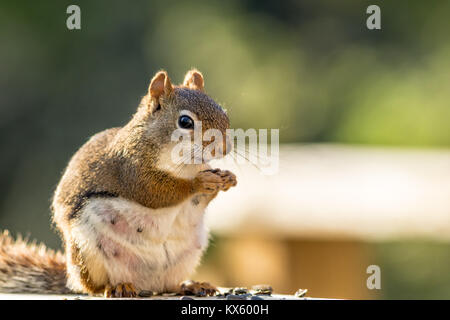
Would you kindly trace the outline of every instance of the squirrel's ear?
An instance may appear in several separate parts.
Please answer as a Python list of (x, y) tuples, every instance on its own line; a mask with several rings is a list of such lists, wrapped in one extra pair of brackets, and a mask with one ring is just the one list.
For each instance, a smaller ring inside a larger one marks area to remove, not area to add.
[(148, 92), (150, 99), (149, 104), (150, 102), (150, 110), (153, 112), (159, 105), (159, 99), (162, 97), (167, 96), (173, 91), (173, 87), (166, 71), (159, 71), (153, 78), (149, 86)]
[(194, 69), (193, 69), (189, 71), (188, 71), (184, 79), (183, 86), (187, 87), (194, 90), (204, 90), (204, 81), (203, 76), (198, 70)]

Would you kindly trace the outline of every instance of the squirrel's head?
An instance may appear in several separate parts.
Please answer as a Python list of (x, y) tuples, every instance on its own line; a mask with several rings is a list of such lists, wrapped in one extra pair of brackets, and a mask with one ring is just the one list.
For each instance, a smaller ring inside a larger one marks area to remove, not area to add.
[(158, 147), (160, 152), (166, 154), (164, 161), (168, 161), (167, 157), (169, 152), (173, 164), (177, 165), (181, 162), (198, 164), (207, 162), (212, 159), (222, 157), (231, 151), (231, 145), (227, 135), (227, 130), (230, 126), (229, 119), (226, 113), (221, 106), (205, 93), (203, 76), (196, 68), (188, 71), (181, 85), (173, 86), (166, 71), (157, 72), (151, 81), (147, 95), (143, 97), (136, 116), (139, 120), (139, 125), (145, 128), (144, 133), (149, 142)]

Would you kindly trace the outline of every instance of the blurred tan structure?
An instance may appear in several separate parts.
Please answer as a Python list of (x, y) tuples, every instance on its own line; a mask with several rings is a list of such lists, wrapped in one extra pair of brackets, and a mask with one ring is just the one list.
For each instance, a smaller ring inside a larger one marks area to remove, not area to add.
[(238, 186), (217, 198), (208, 210), (208, 223), (214, 233), (220, 236), (220, 256), (213, 259), (198, 270), (199, 275), (215, 281), (220, 285), (250, 285), (263, 282), (272, 284), (277, 292), (292, 293), (300, 287), (309, 289), (311, 296), (333, 298), (376, 298), (379, 293), (375, 290), (367, 290), (367, 266), (377, 263), (365, 243), (369, 242), (405, 238), (422, 238), (449, 241), (450, 234), (450, 151), (443, 151), (357, 147), (333, 145), (285, 145), (280, 148), (280, 165), (278, 174), (270, 176), (263, 175), (251, 166), (233, 166), (228, 163), (224, 166), (234, 171), (238, 177)]

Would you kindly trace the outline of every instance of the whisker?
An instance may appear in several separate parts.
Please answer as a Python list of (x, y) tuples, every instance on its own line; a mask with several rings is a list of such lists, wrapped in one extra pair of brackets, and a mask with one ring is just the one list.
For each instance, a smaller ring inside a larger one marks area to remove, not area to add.
[(240, 153), (247, 154), (248, 152), (249, 156), (255, 157), (258, 160), (264, 160), (263, 157), (261, 157), (257, 150), (254, 152), (252, 152), (256, 150), (251, 149), (247, 146), (239, 148), (236, 146), (232, 149), (235, 150), (242, 152)]
[(258, 171), (262, 172), (262, 169), (255, 163), (250, 160), (244, 155), (243, 155), (236, 150), (236, 152), (234, 154), (237, 156), (239, 156), (245, 160), (250, 164), (255, 167)]

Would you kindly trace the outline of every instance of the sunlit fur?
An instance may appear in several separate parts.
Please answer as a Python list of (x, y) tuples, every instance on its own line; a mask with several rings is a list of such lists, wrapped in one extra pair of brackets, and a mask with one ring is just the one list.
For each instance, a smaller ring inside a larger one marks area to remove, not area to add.
[[(207, 244), (208, 234), (203, 222), (205, 208), (221, 189), (225, 191), (236, 184), (235, 176), (227, 171), (203, 171), (210, 167), (205, 163), (197, 165), (181, 165), (170, 162), (171, 134), (176, 128), (180, 110), (189, 110), (202, 122), (204, 130), (217, 129), (224, 133), (229, 127), (229, 120), (223, 109), (204, 93), (203, 75), (192, 69), (185, 78), (185, 85), (173, 86), (165, 71), (158, 72), (151, 81), (147, 95), (143, 97), (136, 113), (125, 126), (106, 130), (95, 135), (80, 148), (71, 159), (55, 192), (52, 205), (53, 219), (63, 239), (66, 253), (68, 284), (72, 290), (94, 294), (106, 292), (106, 288), (124, 283), (131, 283), (135, 288), (156, 291), (175, 291), (180, 281), (186, 279), (195, 269)], [(32, 277), (45, 271), (42, 264), (30, 264), (28, 287), (21, 286), (22, 292), (38, 291), (41, 279), (51, 282), (49, 277)], [(58, 258), (56, 266), (61, 272), (64, 261)], [(60, 291), (67, 290), (61, 281), (53, 283), (60, 287)], [(7, 260), (14, 269), (17, 261)], [(0, 275), (3, 269), (0, 256)], [(7, 255), (15, 249), (8, 249)], [(39, 285), (32, 279), (38, 279)]]

